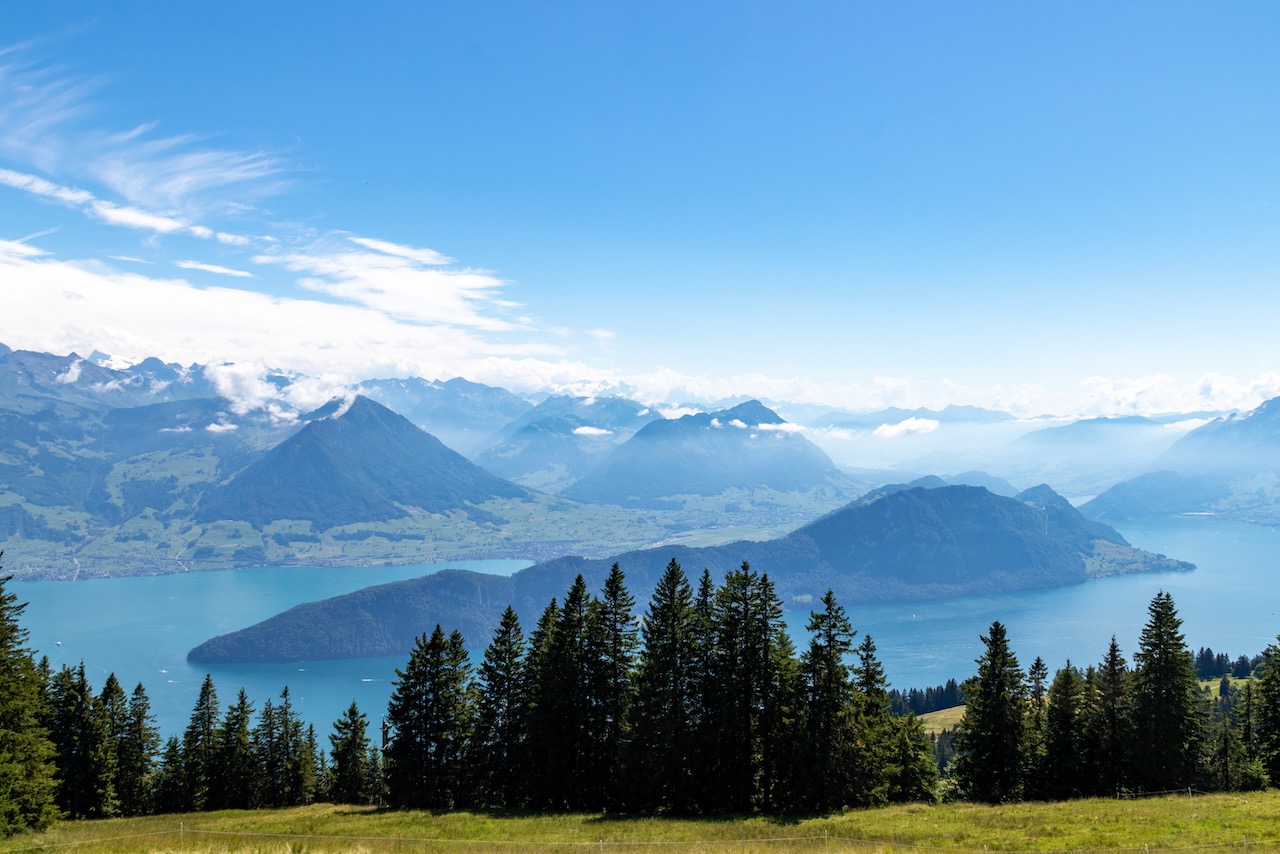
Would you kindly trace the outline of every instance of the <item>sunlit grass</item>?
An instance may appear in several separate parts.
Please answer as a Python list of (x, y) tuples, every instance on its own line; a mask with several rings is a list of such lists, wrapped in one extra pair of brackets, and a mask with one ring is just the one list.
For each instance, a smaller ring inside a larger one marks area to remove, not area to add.
[(1052, 804), (904, 806), (851, 811), (841, 815), (687, 819), (578, 814), (542, 815), (459, 811), (439, 813), (316, 805), (288, 810), (211, 813), (85, 822), (64, 822), (47, 832), (0, 841), (0, 852), (43, 849), (104, 851), (134, 854), (141, 852), (293, 852), (487, 851), (522, 852), (603, 850), (670, 851), (734, 851), (835, 850), (892, 852), (918, 850), (985, 851), (1136, 851), (1203, 850), (1280, 851), (1280, 791), (1242, 795), (1180, 796), (1128, 801), (1094, 799)]

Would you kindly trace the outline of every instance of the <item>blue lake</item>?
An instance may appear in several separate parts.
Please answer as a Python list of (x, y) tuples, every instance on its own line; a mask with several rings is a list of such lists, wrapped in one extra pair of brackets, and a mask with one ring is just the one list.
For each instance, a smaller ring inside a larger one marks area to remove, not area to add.
[[(181, 734), (206, 671), (212, 674), (224, 706), (243, 686), (258, 708), (287, 684), (297, 709), (325, 738), (333, 722), (354, 699), (375, 722), (385, 708), (396, 668), (404, 665), (404, 656), (281, 665), (191, 666), (185, 661), (187, 651), (206, 638), (247, 626), (294, 605), (377, 584), (420, 576), (447, 566), (508, 575), (529, 564), (521, 561), (467, 561), (431, 566), (356, 568), (273, 568), (85, 581), (12, 583), (11, 588), (28, 606), (22, 622), (30, 631), (30, 645), (57, 666), (84, 661), (96, 689), (112, 671), (129, 692), (139, 680), (145, 685), (163, 734)], [(1053, 671), (1067, 660), (1083, 665), (1099, 661), (1113, 633), (1130, 660), (1151, 599), (1159, 589), (1173, 594), (1190, 647), (1209, 646), (1234, 656), (1258, 653), (1280, 633), (1280, 598), (1274, 583), (1280, 576), (1280, 533), (1271, 528), (1202, 517), (1187, 517), (1119, 528), (1134, 545), (1198, 564), (1197, 571), (1121, 577), (1052, 590), (905, 604), (848, 607), (854, 627), (873, 636), (893, 687), (924, 687), (970, 676), (982, 647), (979, 637), (995, 619), (1003, 622), (1024, 668), (1039, 654)], [(788, 612), (787, 619), (798, 651), (807, 643), (806, 612)], [(488, 639), (468, 639), (482, 646)]]

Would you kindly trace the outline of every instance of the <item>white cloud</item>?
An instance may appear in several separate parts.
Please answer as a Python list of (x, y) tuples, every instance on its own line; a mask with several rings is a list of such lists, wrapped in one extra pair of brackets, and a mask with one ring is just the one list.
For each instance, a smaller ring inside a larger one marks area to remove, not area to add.
[(713, 417), (710, 423), (710, 426), (715, 429), (722, 429), (724, 426), (721, 421), (717, 418)]
[(434, 254), (429, 250), (407, 250), (399, 254), (349, 248), (350, 241), (333, 242), (329, 239), (302, 251), (257, 255), (253, 260), (258, 263), (278, 265), (292, 272), (304, 274), (299, 282), (304, 288), (357, 305), (376, 310), (392, 318), (412, 323), (449, 324), (491, 331), (503, 331), (518, 328), (518, 324), (491, 316), (484, 312), (511, 305), (495, 298), (508, 283), (486, 272), (467, 269), (443, 269), (406, 256), (415, 252)]
[(230, 432), (238, 429), (238, 425), (222, 422), (216, 422), (208, 425), (205, 429), (209, 432), (217, 433)]
[(51, 198), (69, 205), (78, 205), (85, 204), (93, 200), (93, 195), (87, 191), (55, 184), (37, 176), (16, 172), (8, 169), (0, 168), (0, 182), (8, 186), (37, 195)]
[(728, 422), (728, 426), (743, 430), (748, 429), (748, 425), (744, 422), (739, 419), (735, 418)]
[(240, 246), (248, 246), (251, 242), (249, 238), (242, 235), (225, 232), (217, 232), (215, 236), (218, 242), (229, 245)]
[(586, 334), (600, 342), (609, 342), (615, 340), (617, 336), (616, 332), (612, 330), (599, 328), (587, 330)]
[(105, 201), (96, 201), (89, 205), (89, 210), (99, 218), (110, 224), (162, 233), (169, 233), (182, 230), (187, 227), (185, 223), (171, 217), (147, 212), (133, 207), (116, 205)]
[(587, 436), (608, 436), (613, 435), (613, 431), (607, 429), (583, 425), (575, 428), (572, 432), (574, 435)]
[(430, 266), (446, 266), (455, 263), (452, 259), (431, 249), (408, 247), (387, 241), (372, 238), (354, 237), (347, 238), (354, 243), (380, 253), (403, 258)]
[(812, 431), (808, 428), (789, 422), (784, 422), (779, 424), (769, 423), (763, 423), (756, 425), (756, 429), (763, 432), (769, 432), (789, 434), (801, 434)]
[[(156, 136), (154, 123), (122, 131), (107, 131), (87, 126), (93, 112), (88, 106), (100, 84), (39, 65), (23, 47), (0, 52), (0, 154), (36, 167), (41, 172), (52, 175), (67, 174), (104, 185), (128, 203), (123, 207), (180, 212), (190, 218), (206, 212), (233, 212), (262, 197), (279, 192), (287, 185), (282, 176), (289, 166), (271, 152), (214, 147), (192, 134)], [(71, 204), (88, 204), (81, 190), (70, 196), (54, 185), (31, 184), (23, 189), (57, 198)]]
[(893, 425), (883, 424), (872, 431), (874, 436), (887, 439), (899, 438), (903, 436), (925, 434), (930, 433), (938, 429), (941, 423), (936, 420), (912, 417)]
[(74, 362), (69, 365), (66, 371), (56, 376), (55, 381), (61, 384), (73, 384), (78, 381), (84, 366), (84, 360), (82, 359)]
[(253, 278), (253, 274), (246, 271), (239, 270), (217, 265), (188, 260), (180, 260), (174, 262), (176, 267), (187, 269), (198, 270), (232, 277)]

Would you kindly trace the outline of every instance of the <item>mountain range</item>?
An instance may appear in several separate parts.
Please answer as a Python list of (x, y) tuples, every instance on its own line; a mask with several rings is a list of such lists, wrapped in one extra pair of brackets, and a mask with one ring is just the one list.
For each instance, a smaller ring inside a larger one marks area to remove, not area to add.
[(246, 629), (209, 640), (192, 650), (188, 658), (199, 663), (279, 661), (402, 654), (425, 627), (437, 623), (458, 629), (475, 644), (484, 642), (505, 605), (513, 605), (526, 625), (579, 574), (597, 588), (615, 561), (625, 570), (629, 589), (643, 607), (664, 567), (674, 558), (693, 576), (705, 568), (716, 578), (745, 561), (768, 574), (786, 603), (805, 608), (831, 588), (844, 604), (934, 599), (995, 592), (1064, 586), (1109, 574), (1192, 569), (1190, 565), (1132, 548), (1113, 528), (1087, 520), (1048, 487), (1040, 486), (1008, 499), (976, 486), (913, 487), (845, 506), (778, 539), (761, 542), (742, 541), (709, 548), (668, 547), (633, 551), (602, 559), (566, 557), (538, 564), (508, 577), (452, 570), (299, 606)]

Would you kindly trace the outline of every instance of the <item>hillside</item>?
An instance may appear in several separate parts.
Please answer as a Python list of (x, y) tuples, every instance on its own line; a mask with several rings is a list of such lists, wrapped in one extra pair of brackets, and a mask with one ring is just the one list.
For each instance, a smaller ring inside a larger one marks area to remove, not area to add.
[(224, 484), (204, 495), (194, 517), (202, 523), (222, 519), (247, 521), (257, 528), (283, 519), (306, 520), (317, 530), (358, 522), (385, 521), (406, 516), (410, 508), (436, 513), (460, 509), (496, 498), (515, 499), (527, 497), (529, 492), (484, 471), (389, 409), (363, 396), (356, 396), (346, 413), (315, 420)]
[(1267, 524), (1280, 522), (1280, 398), (1275, 398), (1248, 412), (1218, 418), (1187, 433), (1151, 464), (1152, 471), (1117, 482), (1080, 508), (1087, 516), (1105, 521), (1120, 521), (1189, 513), (1207, 513)]
[(614, 561), (621, 565), (632, 593), (643, 608), (664, 566), (674, 557), (694, 577), (705, 567), (717, 578), (745, 561), (770, 575), (781, 597), (792, 606), (807, 607), (831, 587), (844, 604), (937, 599), (973, 594), (1051, 587), (1083, 582), (1093, 575), (1150, 570), (1191, 569), (1189, 565), (1130, 548), (1115, 530), (1086, 520), (1047, 487), (1038, 487), (1010, 500), (978, 487), (949, 486), (895, 491), (867, 504), (852, 503), (778, 539), (695, 549), (675, 546), (627, 552), (608, 559), (560, 558), (532, 566), (508, 578), (454, 570), (303, 605), (248, 628), (210, 640), (191, 650), (190, 660), (209, 663), (295, 660), (404, 653), (424, 628), (438, 623), (459, 629), (472, 640), (489, 636), (503, 607), (511, 603), (528, 626), (552, 597), (561, 596), (579, 572), (595, 590)]

